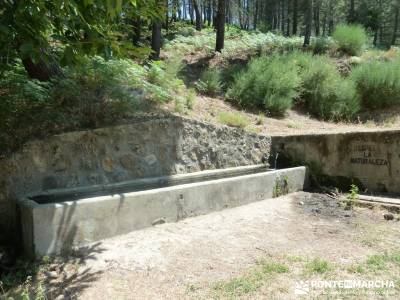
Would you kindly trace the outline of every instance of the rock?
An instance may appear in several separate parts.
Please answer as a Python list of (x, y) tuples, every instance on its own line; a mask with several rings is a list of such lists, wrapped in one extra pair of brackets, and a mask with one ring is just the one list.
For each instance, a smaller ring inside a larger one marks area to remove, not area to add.
[(305, 204), (303, 203), (305, 202), (301, 201), (297, 203), (302, 206)]
[(394, 215), (390, 213), (385, 213), (384, 215), (384, 219), (388, 221), (393, 220), (394, 220)]
[(51, 278), (53, 279), (58, 277), (58, 273), (55, 271), (46, 271), (45, 274), (47, 278)]
[(56, 300), (61, 300), (68, 299), (62, 294), (60, 295), (53, 299)]
[(154, 220), (152, 223), (153, 227), (154, 226), (166, 223), (166, 220), (164, 218), (161, 218)]
[(123, 168), (129, 170), (134, 170), (135, 166), (135, 159), (133, 155), (129, 154), (124, 154), (126, 155), (121, 156), (119, 160)]
[(152, 165), (156, 163), (157, 161), (157, 159), (155, 155), (151, 154), (152, 155), (149, 155), (144, 158), (145, 162), (149, 165)]
[(313, 213), (320, 214), (321, 212), (322, 211), (318, 208), (313, 208), (312, 211)]
[(349, 213), (345, 213), (344, 217), (351, 217), (351, 214)]

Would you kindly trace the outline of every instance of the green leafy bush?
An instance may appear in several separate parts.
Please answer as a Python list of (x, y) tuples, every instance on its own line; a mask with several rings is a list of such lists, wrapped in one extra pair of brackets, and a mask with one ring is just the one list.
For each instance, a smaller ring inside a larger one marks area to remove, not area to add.
[(298, 54), (293, 55), (291, 59), (300, 66), (299, 72), (302, 83), (302, 90), (300, 98), (305, 104), (309, 111), (316, 116), (326, 119), (334, 120), (349, 119), (353, 118), (360, 108), (360, 102), (356, 92), (355, 84), (351, 79), (342, 78), (335, 66), (328, 57), (318, 56), (313, 56), (309, 54)]
[(361, 65), (354, 69), (350, 77), (355, 81), (358, 93), (360, 96), (363, 107), (368, 108), (383, 108), (400, 103), (400, 59), (389, 62), (385, 61), (372, 61)]
[(221, 71), (219, 70), (213, 69), (209, 69), (202, 73), (200, 80), (196, 83), (196, 86), (199, 92), (210, 96), (214, 96), (220, 93), (221, 93), (223, 87), (221, 77)]
[(352, 56), (359, 55), (363, 49), (365, 45), (367, 40), (367, 36), (364, 28), (360, 25), (338, 25), (333, 33), (333, 37), (337, 42), (340, 50), (345, 53)]
[(274, 56), (272, 57), (263, 57), (252, 60), (246, 70), (236, 75), (232, 86), (227, 93), (228, 97), (245, 107), (256, 107), (263, 108), (273, 115), (283, 115), (287, 109), (291, 108), (294, 98), (298, 97), (298, 92), (300, 85), (300, 79), (298, 75), (298, 69), (295, 64), (287, 62), (284, 56)]

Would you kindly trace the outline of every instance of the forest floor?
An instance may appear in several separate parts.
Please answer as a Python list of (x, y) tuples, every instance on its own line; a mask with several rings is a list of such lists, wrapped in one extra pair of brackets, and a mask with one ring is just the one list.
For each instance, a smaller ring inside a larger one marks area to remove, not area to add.
[(318, 280), (388, 280), (394, 282), (395, 288), (353, 289), (323, 288), (311, 288), (306, 297), (352, 299), (400, 299), (400, 250), (398, 242), (400, 235), (400, 223), (397, 215), (391, 222), (383, 219), (384, 210), (356, 206), (353, 210), (344, 210), (336, 199), (326, 195), (300, 192), (293, 194), (184, 220), (177, 223), (164, 224), (109, 239), (80, 250), (63, 262), (53, 263), (46, 266), (39, 277), (49, 290), (47, 299), (236, 299), (300, 299), (295, 293), (296, 282)]

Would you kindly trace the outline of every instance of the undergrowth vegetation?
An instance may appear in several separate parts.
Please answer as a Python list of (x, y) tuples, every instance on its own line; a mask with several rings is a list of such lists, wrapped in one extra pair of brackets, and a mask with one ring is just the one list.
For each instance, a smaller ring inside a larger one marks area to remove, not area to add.
[[(364, 30), (358, 25), (339, 25), (332, 38), (324, 37), (312, 38), (311, 48), (302, 49), (302, 37), (284, 37), (276, 34), (241, 30), (233, 26), (227, 29), (224, 50), (219, 54), (214, 54), (215, 33), (210, 27), (198, 32), (188, 25), (177, 23), (163, 49), (166, 57), (162, 61), (139, 64), (130, 59), (116, 59), (106, 60), (97, 56), (91, 57), (81, 56), (77, 64), (62, 69), (62, 75), (46, 82), (30, 79), (19, 60), (1, 72), (0, 85), (0, 155), (11, 152), (33, 137), (38, 138), (51, 134), (80, 129), (93, 128), (124, 122), (142, 110), (150, 110), (156, 105), (173, 102), (175, 111), (181, 113), (193, 108), (197, 100), (197, 92), (213, 97), (225, 97), (243, 108), (260, 111), (273, 116), (283, 116), (287, 110), (294, 106), (301, 107), (315, 117), (334, 121), (354, 119), (360, 111), (385, 108), (395, 105), (400, 102), (400, 59), (396, 47), (384, 52), (374, 49), (363, 52), (366, 38)], [(184, 68), (184, 63), (189, 55), (196, 55), (195, 61), (214, 59), (218, 63), (197, 71), (201, 74), (191, 90), (178, 76)], [(245, 128), (246, 121), (227, 115), (218, 116), (219, 122)], [(344, 61), (350, 69), (344, 74), (338, 71), (338, 60)], [(342, 52), (348, 55), (361, 55), (349, 58), (340, 56)]]
[(71, 130), (100, 127), (122, 122), (144, 107), (178, 98), (185, 98), (184, 105), (193, 105), (193, 92), (187, 91), (182, 81), (176, 77), (180, 68), (178, 62), (156, 62), (144, 67), (126, 59), (107, 61), (100, 57), (84, 58), (75, 67), (64, 68), (62, 76), (45, 83), (35, 80), (29, 79), (21, 64), (17, 64), (12, 68), (4, 72), (0, 80), (0, 93), (2, 100), (0, 104), (0, 155), (15, 149), (32, 137), (38, 138), (50, 134)]
[[(228, 59), (239, 56), (237, 54), (243, 54), (247, 56), (263, 53), (267, 53), (291, 51), (297, 49), (301, 49), (303, 40), (301, 37), (285, 37), (271, 33), (272, 32), (264, 33), (257, 31), (247, 31), (241, 30), (235, 27), (226, 28), (225, 46), (220, 55), (223, 58)], [(204, 52), (208, 55), (214, 54), (215, 34), (212, 28), (205, 28), (202, 32), (198, 32), (191, 34), (185, 34), (178, 35), (173, 39), (167, 42), (164, 48), (167, 53), (172, 53), (189, 54), (197, 52)]]

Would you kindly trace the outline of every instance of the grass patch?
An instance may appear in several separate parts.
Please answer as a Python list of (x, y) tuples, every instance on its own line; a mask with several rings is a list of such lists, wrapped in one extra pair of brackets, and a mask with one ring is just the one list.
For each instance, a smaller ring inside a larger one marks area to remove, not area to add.
[(242, 128), (246, 127), (250, 123), (249, 119), (245, 116), (239, 113), (235, 112), (221, 112), (218, 116), (218, 121), (223, 124), (226, 125), (233, 127)]
[(289, 267), (283, 264), (277, 262), (265, 260), (264, 260), (260, 262), (260, 264), (262, 268), (262, 272), (265, 274), (273, 274), (278, 273), (276, 274), (284, 273), (288, 273), (289, 271)]
[(322, 274), (327, 273), (327, 272), (332, 270), (333, 268), (331, 264), (327, 261), (319, 258), (314, 258), (314, 259), (308, 262), (307, 262), (305, 266), (308, 272), (314, 274)]
[(222, 282), (215, 285), (214, 290), (224, 295), (224, 296), (231, 297), (240, 296), (254, 292), (262, 286), (263, 282), (263, 277), (261, 273), (255, 272), (245, 276), (234, 278), (227, 282)]
[(274, 276), (278, 274), (289, 273), (289, 268), (285, 265), (275, 261), (267, 260), (261, 260), (259, 263), (259, 268), (255, 268), (251, 270), (244, 276), (237, 277), (230, 280), (226, 282), (219, 282), (214, 286), (214, 290), (218, 293), (223, 295), (224, 297), (233, 298), (241, 296), (255, 292)]

